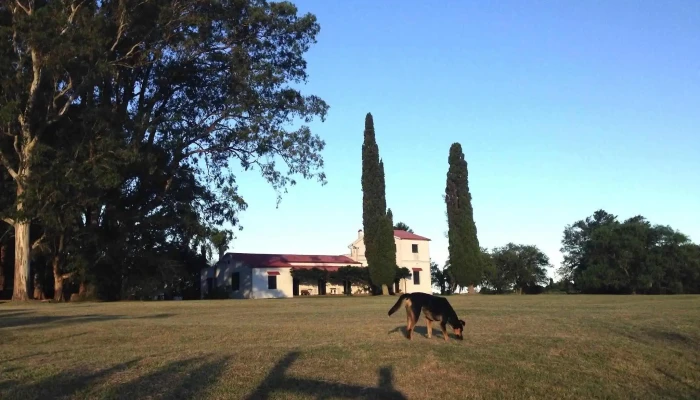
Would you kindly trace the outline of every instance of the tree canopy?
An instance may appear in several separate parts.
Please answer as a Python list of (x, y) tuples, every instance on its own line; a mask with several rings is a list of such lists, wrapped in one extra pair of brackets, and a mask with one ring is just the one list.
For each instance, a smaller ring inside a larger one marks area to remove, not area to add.
[(317, 96), (303, 94), (296, 88), (307, 80), (305, 53), (315, 41), (320, 28), (313, 14), (300, 14), (292, 3), (255, 0), (233, 2), (104, 0), (100, 1), (4, 2), (0, 7), (0, 83), (0, 178), (7, 189), (0, 196), (0, 217), (15, 230), (15, 300), (30, 297), (29, 263), (31, 250), (41, 250), (46, 262), (32, 262), (32, 271), (51, 267), (57, 286), (64, 278), (98, 286), (102, 298), (123, 298), (146, 291), (146, 286), (181, 290), (206, 259), (205, 241), (221, 250), (224, 240), (211, 231), (225, 222), (237, 227), (239, 214), (247, 205), (235, 179), (240, 171), (257, 170), (277, 192), (278, 200), (298, 177), (325, 182), (321, 152), (326, 144), (305, 125), (315, 118), (324, 119), (329, 106)]
[(479, 283), (481, 276), (482, 262), (476, 228), (473, 217), (473, 211), (471, 203), (471, 196), (468, 185), (468, 176), (467, 165), (461, 145), (457, 143), (453, 143), (450, 148), (448, 161), (449, 165), (445, 193), (445, 201), (447, 208), (448, 236), (448, 247), (451, 271), (456, 283), (461, 286), (473, 286)]
[(534, 245), (520, 245), (509, 243), (504, 246), (495, 248), (489, 253), (485, 253), (484, 285), (498, 293), (504, 293), (516, 290), (522, 294), (544, 285), (549, 281), (547, 277), (547, 269), (551, 267), (548, 257)]
[(394, 229), (396, 230), (400, 230), (405, 231), (410, 233), (414, 233), (414, 231), (406, 224), (402, 222), (399, 222), (394, 225)]
[(361, 179), (363, 195), (363, 221), (365, 254), (372, 283), (377, 286), (382, 288), (382, 293), (388, 294), (388, 287), (395, 281), (396, 250), (393, 233), (393, 224), (391, 211), (387, 209), (385, 191), (385, 178), (383, 162), (380, 158), (375, 136), (374, 123), (372, 113), (367, 113), (365, 120), (364, 140), (362, 147), (362, 174)]
[(667, 225), (653, 225), (643, 216), (635, 216), (621, 222), (613, 215), (603, 210), (598, 210), (593, 215), (565, 227), (562, 241), (563, 263), (558, 273), (573, 282), (576, 289), (585, 293), (700, 293), (700, 246), (691, 242), (687, 236)]

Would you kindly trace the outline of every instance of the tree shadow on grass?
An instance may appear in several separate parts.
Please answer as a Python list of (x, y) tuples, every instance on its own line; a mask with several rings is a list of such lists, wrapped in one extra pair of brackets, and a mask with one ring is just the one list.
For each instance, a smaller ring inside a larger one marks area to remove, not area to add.
[(158, 319), (167, 318), (175, 315), (163, 313), (159, 314), (133, 317), (129, 316), (94, 314), (61, 316), (59, 315), (37, 315), (32, 312), (25, 312), (8, 315), (4, 313), (0, 314), (0, 329), (13, 328), (18, 328), (58, 323), (62, 326), (83, 323), (128, 319)]
[(692, 385), (685, 382), (676, 376), (670, 373), (657, 368), (657, 371), (666, 377), (668, 381), (662, 383), (664, 384), (651, 383), (648, 393), (649, 398), (676, 399), (680, 399), (697, 400), (700, 396), (700, 387), (695, 387)]
[(175, 316), (175, 314), (169, 313), (160, 313), (158, 314), (148, 315), (132, 317), (128, 317), (126, 318), (133, 319), (160, 319), (169, 318)]
[[(103, 397), (121, 399), (154, 398), (163, 399), (200, 398), (204, 392), (218, 381), (220, 375), (225, 369), (229, 357), (222, 357), (211, 360), (201, 357), (183, 360), (173, 361), (155, 371), (121, 384), (111, 386), (109, 381), (114, 379), (114, 375), (135, 366), (140, 360), (134, 360), (94, 372), (87, 372), (80, 370), (65, 371), (45, 378), (37, 382), (22, 384), (13, 380), (0, 382), (0, 399), (27, 399), (69, 398), (76, 397), (84, 398)], [(97, 387), (105, 384), (108, 386), (104, 389)]]
[(193, 399), (200, 398), (206, 390), (215, 385), (226, 368), (227, 361), (232, 357), (226, 356), (212, 359), (208, 359), (204, 357), (199, 357), (183, 360), (172, 361), (156, 371), (135, 379), (110, 390), (108, 398), (131, 399), (143, 398), (145, 397), (163, 399), (182, 399), (189, 398)]
[(646, 336), (652, 339), (668, 343), (691, 346), (691, 347), (700, 346), (700, 344), (695, 340), (687, 335), (676, 332), (654, 329), (647, 329), (643, 331)]
[(700, 341), (697, 340), (685, 334), (677, 332), (655, 328), (639, 328), (632, 330), (628, 330), (617, 328), (612, 329), (618, 334), (638, 343), (654, 347), (660, 344), (667, 346), (673, 346), (681, 349), (685, 351), (698, 352), (700, 349)]
[(686, 382), (677, 376), (669, 372), (657, 367), (656, 370), (670, 380), (698, 395), (700, 395), (700, 385), (692, 385)]
[[(49, 354), (48, 352), (35, 352), (35, 353), (24, 355), (19, 356), (7, 359), (0, 359), (0, 363), (4, 363), (16, 361), (21, 360), (26, 360), (35, 357), (39, 356), (43, 356)], [(60, 351), (55, 351), (51, 353), (53, 355), (61, 353), (71, 351), (69, 350), (58, 350)]]
[(0, 310), (0, 318), (15, 317), (17, 317), (23, 315), (33, 314), (34, 312), (26, 310)]
[(0, 398), (7, 399), (42, 399), (68, 397), (72, 396), (104, 380), (114, 374), (127, 369), (140, 361), (137, 359), (124, 363), (118, 364), (108, 368), (94, 372), (76, 371), (65, 371), (45, 378), (39, 381), (30, 383), (21, 383), (11, 380), (0, 383)]
[(369, 387), (293, 377), (285, 375), (288, 369), (298, 358), (301, 352), (290, 352), (276, 364), (263, 381), (245, 400), (252, 400), (267, 399), (271, 393), (280, 392), (301, 395), (321, 399), (332, 397), (359, 399), (388, 399), (403, 400), (407, 398), (393, 387), (393, 375), (391, 367), (383, 367), (379, 369), (378, 385), (374, 387)]
[(79, 337), (84, 336), (90, 334), (87, 332), (80, 332), (74, 334), (66, 335), (52, 338), (47, 340), (31, 344), (34, 346), (43, 345), (56, 342), (65, 341)]

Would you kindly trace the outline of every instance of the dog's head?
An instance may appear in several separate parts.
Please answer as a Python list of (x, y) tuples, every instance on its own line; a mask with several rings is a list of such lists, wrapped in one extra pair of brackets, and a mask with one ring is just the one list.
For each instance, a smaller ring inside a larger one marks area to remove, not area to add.
[(466, 322), (460, 319), (461, 320), (458, 320), (458, 325), (453, 327), (454, 332), (459, 340), (463, 340), (463, 334), (465, 323)]

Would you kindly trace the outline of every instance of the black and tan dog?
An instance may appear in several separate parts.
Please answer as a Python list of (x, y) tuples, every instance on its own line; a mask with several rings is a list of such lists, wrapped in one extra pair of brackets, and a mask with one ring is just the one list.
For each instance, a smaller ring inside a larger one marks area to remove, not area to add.
[(449, 322), (452, 327), (459, 340), (463, 340), (463, 332), (465, 324), (463, 320), (459, 319), (456, 313), (446, 298), (418, 292), (407, 294), (402, 294), (392, 308), (388, 312), (389, 317), (394, 313), (404, 304), (407, 312), (407, 338), (411, 341), (413, 330), (422, 311), (425, 316), (426, 320), (428, 338), (432, 338), (432, 322), (435, 321), (439, 322), (445, 341), (449, 340), (446, 327)]

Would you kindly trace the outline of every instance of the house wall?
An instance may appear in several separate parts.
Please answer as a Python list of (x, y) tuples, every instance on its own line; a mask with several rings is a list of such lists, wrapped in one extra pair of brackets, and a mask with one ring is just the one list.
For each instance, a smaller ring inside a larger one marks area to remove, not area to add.
[[(419, 268), (422, 270), (418, 272), (419, 278), (419, 285), (414, 284), (414, 277), (407, 279), (405, 283), (406, 291), (410, 293), (417, 292), (432, 293), (432, 286), (430, 272), (430, 261), (429, 242), (424, 240), (409, 240), (396, 238), (397, 258), (397, 265), (401, 267), (406, 267), (414, 274), (413, 268)], [(415, 243), (418, 247), (418, 253), (413, 253), (412, 248)]]
[[(260, 299), (261, 298), (280, 298), (293, 297), (293, 279), (289, 268), (251, 268), (248, 270), (252, 271), (252, 295), (250, 298)], [(268, 272), (273, 271), (280, 272), (277, 276), (277, 289), (268, 289)]]
[[(402, 266), (405, 264), (412, 262), (425, 262), (430, 263), (429, 242), (424, 240), (412, 240), (395, 238), (396, 248), (396, 255), (397, 265)], [(418, 246), (418, 253), (413, 253), (412, 248), (414, 244)]]
[(204, 298), (208, 291), (208, 287), (207, 282), (208, 278), (213, 278), (215, 275), (213, 266), (208, 268), (203, 268), (200, 272), (200, 298)]
[(367, 265), (367, 260), (365, 256), (365, 247), (363, 239), (363, 235), (362, 231), (358, 232), (358, 237), (350, 246), (350, 254), (347, 256), (354, 260), (361, 263), (365, 268)]
[[(293, 297), (293, 279), (290, 268), (251, 268), (239, 261), (233, 261), (228, 253), (213, 267), (203, 269), (201, 273), (202, 297), (206, 294), (207, 286), (207, 278), (215, 278), (214, 285), (231, 290), (232, 274), (238, 272), (240, 281), (239, 291), (231, 291), (230, 298), (278, 298)], [(429, 241), (400, 239), (395, 236), (396, 252), (396, 262), (398, 266), (407, 268), (413, 272), (414, 268), (420, 268), (420, 283), (416, 285), (413, 277), (399, 283), (400, 290), (408, 293), (415, 292), (432, 293), (432, 286), (430, 272), (430, 260)], [(366, 267), (367, 263), (362, 231), (350, 247), (350, 258), (360, 263), (362, 267)], [(268, 289), (268, 271), (277, 271), (277, 289)], [(309, 290), (312, 295), (318, 295), (318, 285), (299, 284), (299, 290)], [(335, 285), (327, 284), (325, 293), (332, 294), (334, 288), (336, 294), (341, 295), (343, 291), (342, 285)], [(352, 294), (361, 293), (361, 287), (352, 286)], [(418, 246), (418, 252), (413, 254), (412, 247), (413, 243)], [(295, 265), (314, 265), (314, 263), (295, 263)]]
[[(415, 292), (419, 292), (432, 293), (432, 286), (430, 272), (430, 251), (429, 246), (430, 242), (425, 240), (416, 240), (400, 239), (395, 236), (396, 252), (396, 262), (399, 267), (405, 267), (413, 272), (413, 268), (421, 268), (420, 274), (420, 283), (416, 286), (412, 277), (406, 280), (401, 280), (399, 285), (401, 290), (408, 293)], [(364, 255), (365, 249), (362, 232), (360, 232), (357, 239), (350, 245), (350, 252), (349, 257), (361, 263), (365, 268), (368, 264)], [(412, 244), (418, 244), (418, 253), (412, 253)]]
[[(229, 298), (251, 298), (253, 286), (251, 269), (245, 266), (240, 262), (233, 262), (227, 255), (212, 267), (203, 269), (201, 275), (201, 297), (203, 298), (207, 291), (207, 278), (215, 278), (214, 283), (215, 287), (222, 287), (230, 292)], [(232, 276), (234, 272), (239, 272), (239, 289), (236, 291), (232, 290)]]
[[(338, 285), (332, 284), (328, 282), (326, 285), (326, 295), (337, 294), (343, 294), (343, 285)], [(311, 295), (318, 295), (319, 291), (318, 284), (308, 284), (300, 283), (299, 288), (300, 295), (302, 290), (309, 290)], [(291, 264), (294, 266), (307, 266), (312, 267), (316, 265), (315, 263), (302, 263), (296, 262)], [(352, 293), (362, 293), (361, 288), (353, 285), (351, 288)], [(332, 264), (341, 267), (347, 266), (344, 264)], [(359, 265), (348, 264), (350, 266), (355, 267), (359, 267)], [(335, 289), (335, 293), (333, 293), (333, 289)]]
[[(251, 269), (245, 266), (240, 262), (222, 262), (217, 265), (217, 285), (231, 291), (229, 298), (251, 298), (253, 287)], [(235, 292), (232, 288), (232, 275), (237, 272), (239, 273), (239, 290)]]
[[(326, 288), (326, 295), (343, 295), (343, 285), (334, 285), (330, 283), (327, 283)], [(299, 288), (300, 296), (302, 290), (309, 290), (310, 295), (319, 295), (318, 285), (309, 285), (300, 283)], [(351, 285), (352, 294), (361, 294), (366, 293), (360, 286)], [(334, 288), (335, 292), (334, 294), (332, 290)]]
[[(207, 278), (214, 278), (214, 287), (222, 287), (231, 292), (229, 298), (278, 298), (293, 297), (293, 278), (289, 268), (253, 268), (239, 261), (232, 260), (229, 255), (225, 255), (215, 266), (201, 270), (201, 290), (203, 299), (207, 292)], [(277, 271), (277, 289), (268, 289), (268, 271)], [(343, 290), (342, 285), (327, 284), (326, 289), (326, 294), (333, 294), (333, 288), (336, 294), (342, 294)], [(309, 290), (311, 295), (318, 295), (318, 285), (309, 285), (299, 284), (299, 290)], [(240, 283), (238, 291), (232, 291), (232, 275), (238, 271)], [(362, 293), (361, 288), (353, 285), (352, 289), (353, 293)], [(293, 265), (306, 266), (312, 266), (316, 263), (297, 263)]]

